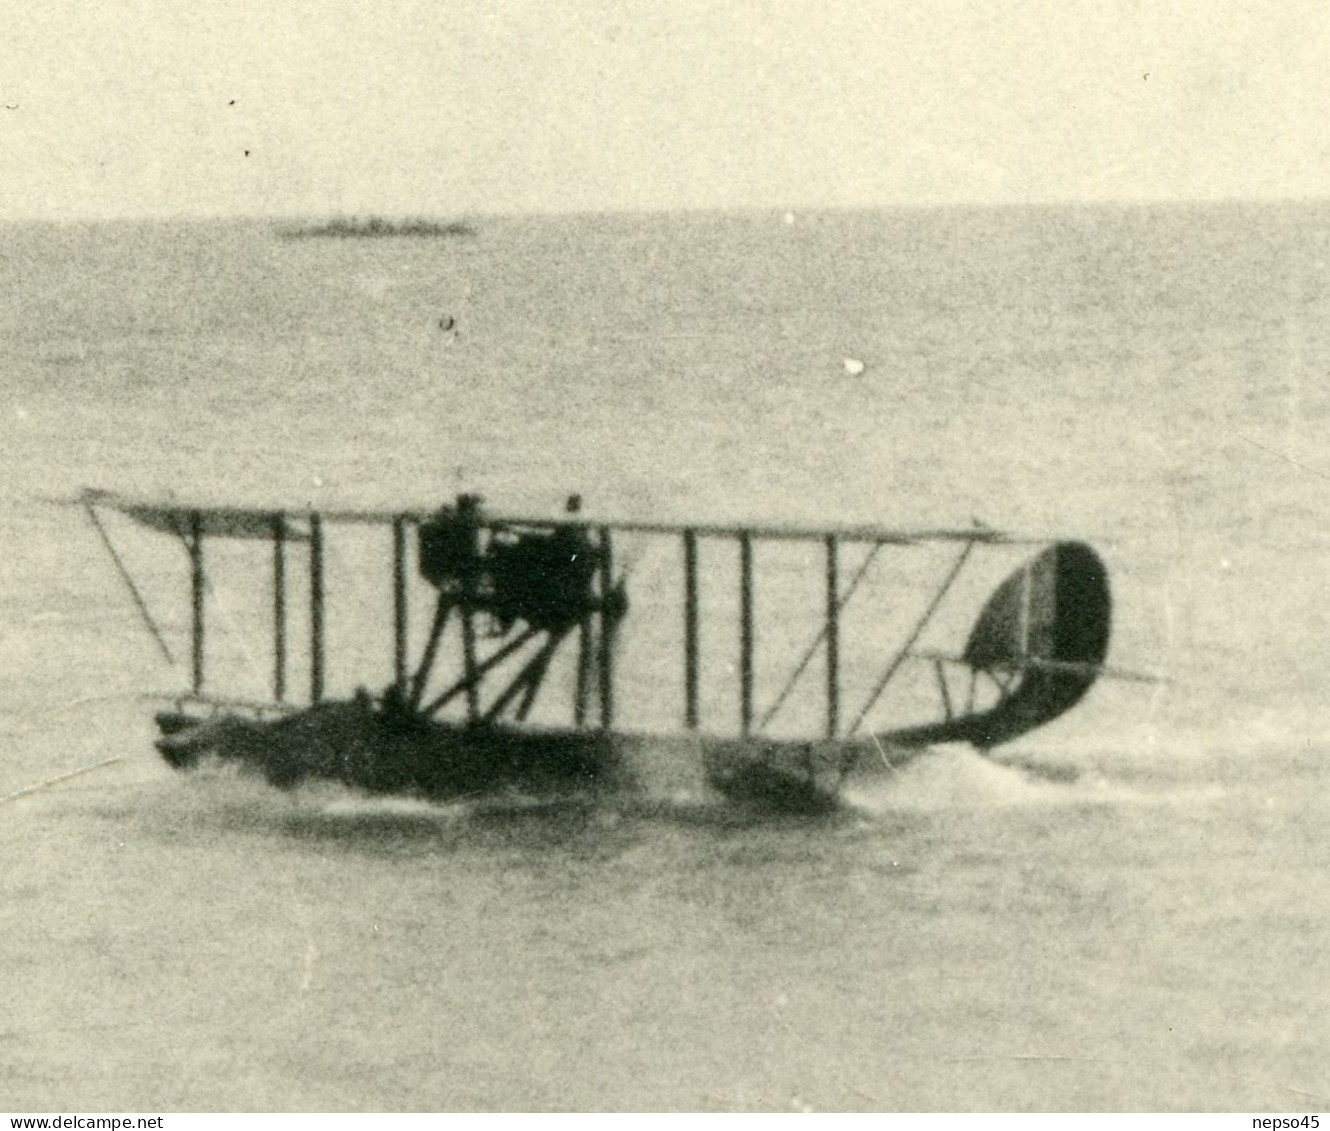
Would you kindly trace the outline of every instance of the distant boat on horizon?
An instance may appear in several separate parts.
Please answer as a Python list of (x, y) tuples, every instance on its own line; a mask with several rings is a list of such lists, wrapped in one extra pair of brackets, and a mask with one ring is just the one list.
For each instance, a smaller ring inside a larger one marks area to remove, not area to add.
[(371, 216), (364, 219), (339, 217), (323, 222), (288, 225), (278, 229), (279, 237), (285, 239), (316, 238), (381, 238), (396, 237), (453, 238), (475, 236), (476, 229), (464, 221), (438, 221), (419, 218), (392, 220), (377, 216)]

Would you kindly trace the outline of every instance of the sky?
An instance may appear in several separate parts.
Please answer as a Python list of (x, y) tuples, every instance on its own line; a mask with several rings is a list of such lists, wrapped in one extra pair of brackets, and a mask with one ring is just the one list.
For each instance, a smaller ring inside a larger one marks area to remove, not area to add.
[(1073, 201), (1258, 199), (1324, 197), (1330, 182), (1330, 5), (1323, 0), (584, 0), (44, 0), (0, 0), (0, 219), (395, 213), (425, 215), (712, 208), (797, 208)]

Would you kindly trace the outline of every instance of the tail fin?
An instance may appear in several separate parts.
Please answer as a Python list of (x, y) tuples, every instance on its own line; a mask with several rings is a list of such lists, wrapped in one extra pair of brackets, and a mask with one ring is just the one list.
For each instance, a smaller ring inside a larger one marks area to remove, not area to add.
[(903, 729), (882, 737), (902, 746), (961, 740), (986, 750), (1023, 735), (1063, 714), (1083, 697), (1101, 673), (1110, 637), (1111, 601), (1106, 567), (1094, 549), (1081, 542), (1059, 542), (1047, 548), (1011, 575), (993, 592), (974, 626), (960, 660), (975, 674), (988, 674), (1001, 690), (996, 703), (987, 709), (955, 715), (937, 723)]

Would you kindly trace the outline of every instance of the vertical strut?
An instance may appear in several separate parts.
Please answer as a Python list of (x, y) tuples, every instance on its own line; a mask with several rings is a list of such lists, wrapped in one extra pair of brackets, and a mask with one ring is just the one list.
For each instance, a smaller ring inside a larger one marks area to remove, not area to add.
[[(875, 543), (861, 563), (843, 594), (837, 593), (835, 609), (837, 615), (835, 619), (828, 618), (813, 639), (773, 703), (758, 722), (759, 729), (765, 728), (777, 714), (828, 634), (830, 627), (838, 628), (840, 611), (843, 610), (865, 576), (875, 557), (882, 547), (882, 543)], [(832, 662), (839, 666), (838, 640), (829, 653), (832, 657)]]
[(310, 621), (311, 641), (310, 664), (310, 701), (316, 703), (322, 700), (324, 689), (325, 639), (324, 624), (323, 532), (321, 516), (313, 513), (310, 517)]
[(574, 725), (580, 728), (585, 726), (590, 682), (590, 670), (592, 659), (593, 624), (590, 614), (584, 614), (579, 622), (576, 679), (574, 697)]
[(750, 532), (744, 531), (739, 535), (740, 555), (740, 651), (741, 733), (747, 735), (751, 730), (753, 710), (753, 650), (754, 646), (752, 538)]
[(826, 721), (827, 738), (835, 739), (839, 726), (839, 615), (840, 605), (838, 589), (838, 542), (835, 535), (827, 535), (825, 544), (826, 552)]
[(393, 599), (394, 621), (394, 682), (399, 694), (405, 698), (407, 691), (407, 633), (408, 629), (407, 606), (406, 519), (400, 515), (393, 518)]
[(204, 682), (204, 635), (205, 631), (204, 612), (205, 579), (203, 555), (202, 515), (196, 511), (190, 514), (190, 534), (188, 544), (191, 566), (192, 630), (191, 634), (192, 650), (192, 684), (195, 695), (202, 691)]
[(282, 513), (272, 515), (273, 561), (273, 623), (274, 627), (273, 644), (273, 689), (275, 702), (284, 702), (286, 687), (287, 632), (285, 570), (286, 520)]
[(480, 559), (479, 496), (459, 495), (457, 499), (457, 517), (466, 523), (467, 544), (460, 607), (462, 634), (464, 677), (467, 681), (466, 692), (468, 722), (477, 722), (480, 716), (480, 674), (477, 662), (475, 618), (475, 611), (480, 583)]
[(694, 731), (699, 725), (699, 646), (697, 534), (690, 529), (683, 532), (685, 600), (684, 614), (685, 674), (685, 726)]
[(599, 531), (600, 563), (599, 568), (600, 624), (599, 655), (599, 684), (601, 723), (604, 729), (612, 728), (614, 720), (613, 626), (612, 619), (617, 613), (612, 607), (611, 593), (613, 586), (613, 550), (610, 529), (602, 526)]
[(466, 692), (468, 720), (474, 722), (479, 718), (479, 687), (474, 610), (468, 595), (462, 609), (462, 625), (464, 676), (467, 681)]

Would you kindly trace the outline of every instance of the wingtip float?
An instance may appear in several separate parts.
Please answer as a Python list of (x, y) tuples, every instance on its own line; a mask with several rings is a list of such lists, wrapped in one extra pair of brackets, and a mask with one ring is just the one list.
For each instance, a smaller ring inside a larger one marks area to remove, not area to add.
[[(176, 536), (189, 553), (191, 682), (159, 716), (159, 749), (170, 765), (187, 770), (209, 755), (241, 763), (283, 788), (308, 779), (329, 779), (364, 791), (446, 799), (508, 789), (539, 793), (589, 789), (630, 779), (643, 743), (673, 744), (678, 757), (696, 759), (708, 785), (731, 799), (807, 811), (833, 806), (848, 779), (917, 757), (932, 743), (964, 741), (985, 752), (1051, 721), (1080, 701), (1104, 669), (1112, 613), (1107, 571), (1097, 552), (1081, 541), (1049, 541), (1002, 582), (981, 609), (964, 650), (954, 658), (915, 647), (974, 549), (1023, 541), (988, 529), (819, 528), (591, 521), (582, 517), (577, 496), (557, 519), (494, 515), (469, 494), (436, 511), (328, 511), (210, 506), (134, 499), (106, 492), (86, 492), (80, 499), (90, 512), (110, 507), (151, 530)], [(756, 542), (814, 539), (822, 545), (825, 599), (815, 611), (820, 630), (788, 684), (797, 681), (814, 652), (821, 653), (824, 678), (821, 732), (798, 738), (771, 737), (754, 701)], [(672, 631), (683, 674), (679, 727), (666, 735), (630, 734), (615, 724), (618, 633), (633, 618), (627, 580), (616, 568), (615, 536), (673, 540), (680, 546), (681, 617)], [(325, 528), (339, 524), (380, 524), (390, 531), (392, 598), (383, 618), (392, 628), (394, 671), (383, 692), (325, 698)], [(218, 698), (205, 683), (205, 544), (211, 539), (257, 539), (272, 541), (273, 670), (272, 700), (246, 703)], [(842, 619), (860, 578), (879, 548), (917, 545), (925, 541), (960, 543), (960, 551), (918, 621), (891, 650), (869, 702), (856, 715), (845, 710), (841, 662)], [(699, 542), (726, 541), (738, 550), (736, 727), (722, 735), (703, 731)], [(297, 707), (287, 697), (286, 542), (301, 542), (308, 560), (308, 700)], [(896, 727), (868, 728), (869, 711), (903, 663), (931, 663), (937, 676), (935, 718)], [(558, 656), (575, 672), (562, 724), (535, 724), (531, 712)], [(422, 650), (413, 659), (407, 627), (412, 560), (432, 596), (433, 610)], [(846, 586), (840, 574), (842, 546), (867, 546), (860, 573)]]

